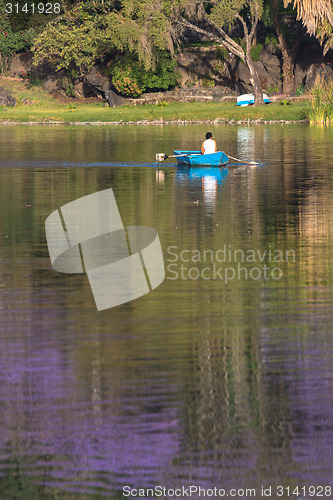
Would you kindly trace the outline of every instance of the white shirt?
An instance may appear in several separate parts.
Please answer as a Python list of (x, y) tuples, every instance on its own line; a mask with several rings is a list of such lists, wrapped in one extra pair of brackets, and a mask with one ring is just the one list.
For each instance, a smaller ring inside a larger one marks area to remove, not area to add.
[(215, 153), (216, 149), (216, 144), (215, 140), (214, 140), (210, 138), (210, 139), (205, 140), (203, 143), (204, 154), (208, 154)]

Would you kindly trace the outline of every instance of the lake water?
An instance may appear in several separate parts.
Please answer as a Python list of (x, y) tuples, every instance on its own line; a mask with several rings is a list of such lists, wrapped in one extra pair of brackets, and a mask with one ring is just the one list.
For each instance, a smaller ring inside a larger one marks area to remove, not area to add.
[[(333, 128), (275, 124), (242, 126), (0, 126), (0, 244), (0, 499), (153, 498), (222, 498), (332, 498), (333, 468)], [(45, 233), (45, 220), (53, 211), (74, 200), (112, 187), (124, 226), (149, 226), (157, 230), (164, 256), (165, 280), (150, 294), (98, 312), (86, 274), (63, 274), (52, 269)], [(260, 162), (258, 167), (232, 166), (228, 169), (205, 170), (177, 168), (172, 158), (155, 166), (155, 153), (198, 148), (208, 128), (227, 155)]]

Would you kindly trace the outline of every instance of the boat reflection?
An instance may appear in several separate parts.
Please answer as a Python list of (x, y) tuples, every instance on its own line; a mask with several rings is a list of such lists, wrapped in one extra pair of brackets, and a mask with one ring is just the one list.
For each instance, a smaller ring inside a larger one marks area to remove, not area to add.
[(217, 185), (222, 185), (228, 176), (229, 170), (227, 167), (194, 167), (178, 166), (176, 174), (176, 180), (182, 182), (186, 179), (194, 181), (200, 181), (203, 183), (207, 180), (215, 180)]
[(229, 172), (229, 169), (225, 167), (190, 167), (177, 167), (176, 180), (182, 184), (193, 184), (197, 186), (200, 186), (202, 191), (204, 204), (208, 207), (212, 208), (216, 204), (217, 188), (222, 186), (226, 180)]
[(222, 167), (224, 168), (211, 167), (213, 168), (207, 167), (191, 167), (189, 171), (189, 178), (194, 180), (201, 179), (203, 184), (212, 185), (213, 182), (215, 182), (215, 186), (220, 185), (225, 181), (229, 171), (228, 168)]

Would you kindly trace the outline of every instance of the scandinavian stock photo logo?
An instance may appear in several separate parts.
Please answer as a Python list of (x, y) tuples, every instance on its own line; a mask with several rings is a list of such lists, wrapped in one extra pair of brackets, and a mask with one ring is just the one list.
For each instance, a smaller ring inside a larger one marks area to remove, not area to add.
[(45, 222), (46, 239), (53, 270), (63, 273), (86, 273), (89, 281), (97, 309), (101, 311), (131, 301), (148, 293), (153, 290), (163, 282), (165, 274), (163, 255), (158, 234), (154, 228), (145, 226), (129, 226), (125, 228), (122, 222), (113, 191), (109, 188), (83, 197), (66, 204), (49, 215)]
[(294, 250), (284, 250), (273, 248), (270, 244), (266, 249), (262, 249), (246, 248), (248, 249), (235, 248), (230, 244), (223, 244), (219, 249), (208, 249), (183, 248), (173, 245), (168, 247), (165, 255), (167, 276), (166, 274), (166, 279), (171, 280), (194, 281), (200, 280), (207, 281), (221, 281), (226, 285), (236, 280), (266, 281), (271, 280), (275, 281), (280, 280), (283, 276), (283, 267), (291, 262), (296, 263), (296, 255)]
[(67, 203), (49, 215), (45, 223), (46, 236), (49, 253), (53, 269), (62, 273), (86, 273), (88, 278), (97, 309), (101, 311), (136, 299), (152, 291), (160, 285), (164, 280), (219, 281), (226, 285), (236, 280), (250, 280), (255, 281), (280, 280), (283, 275), (283, 265), (296, 261), (295, 250), (279, 250), (270, 245), (265, 249), (237, 249), (226, 243), (217, 249), (208, 249), (182, 248), (176, 245), (169, 245), (163, 255), (158, 233), (154, 228), (145, 226), (130, 226), (124, 227), (113, 191), (109, 188), (83, 197)]

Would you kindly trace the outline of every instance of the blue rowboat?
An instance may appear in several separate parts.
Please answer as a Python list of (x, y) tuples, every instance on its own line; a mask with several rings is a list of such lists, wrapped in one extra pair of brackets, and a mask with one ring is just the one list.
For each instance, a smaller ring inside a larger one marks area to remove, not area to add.
[(223, 152), (218, 152), (210, 154), (203, 154), (199, 151), (187, 151), (175, 150), (174, 154), (177, 160), (178, 165), (195, 166), (205, 166), (218, 167), (225, 164), (229, 161), (229, 157)]

